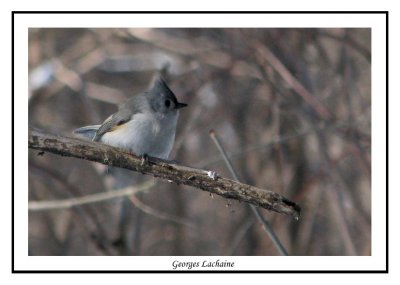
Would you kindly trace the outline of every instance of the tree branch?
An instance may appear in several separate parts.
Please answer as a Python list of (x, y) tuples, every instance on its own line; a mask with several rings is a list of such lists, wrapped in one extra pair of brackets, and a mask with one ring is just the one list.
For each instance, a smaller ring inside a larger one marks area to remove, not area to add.
[(300, 207), (293, 202), (289, 200), (277, 193), (255, 187), (222, 177), (214, 172), (183, 166), (170, 161), (150, 157), (146, 160), (142, 160), (142, 157), (118, 149), (108, 145), (79, 139), (47, 134), (37, 130), (29, 130), (28, 147), (35, 150), (51, 152), (55, 154), (83, 159), (101, 163), (106, 165), (123, 168), (160, 178), (170, 180), (178, 184), (182, 184), (194, 187), (223, 197), (253, 204), (276, 212), (293, 216), (297, 220), (300, 215)]
[(128, 187), (121, 189), (100, 193), (90, 194), (85, 196), (63, 199), (59, 200), (43, 201), (28, 201), (28, 209), (31, 211), (37, 211), (59, 209), (68, 209), (77, 206), (101, 202), (117, 198), (128, 196), (132, 196), (139, 192), (147, 190), (155, 185), (154, 181), (150, 180), (136, 187)]

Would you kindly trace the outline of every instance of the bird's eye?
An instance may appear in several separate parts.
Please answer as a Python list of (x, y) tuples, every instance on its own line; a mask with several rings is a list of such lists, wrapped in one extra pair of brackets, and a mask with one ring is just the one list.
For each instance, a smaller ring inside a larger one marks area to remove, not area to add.
[(164, 100), (166, 101), (164, 102), (166, 107), (169, 108), (171, 104), (170, 100), (166, 99), (168, 100)]

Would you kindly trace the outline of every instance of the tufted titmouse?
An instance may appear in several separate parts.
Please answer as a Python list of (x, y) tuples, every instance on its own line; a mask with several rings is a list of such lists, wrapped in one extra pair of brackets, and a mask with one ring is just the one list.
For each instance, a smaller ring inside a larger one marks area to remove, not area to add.
[(167, 159), (172, 149), (175, 137), (179, 109), (188, 105), (178, 102), (174, 94), (160, 77), (155, 82), (151, 90), (144, 92), (133, 97), (120, 106), (118, 111), (109, 117), (100, 125), (95, 125), (87, 126), (74, 130), (74, 134), (80, 134), (90, 138), (90, 139), (130, 151), (138, 155), (147, 155)]

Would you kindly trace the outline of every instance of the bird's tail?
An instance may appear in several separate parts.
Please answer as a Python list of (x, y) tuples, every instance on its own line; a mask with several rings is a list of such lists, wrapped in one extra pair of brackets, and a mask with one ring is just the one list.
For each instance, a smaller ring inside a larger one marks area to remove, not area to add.
[(89, 125), (91, 126), (87, 126), (76, 129), (72, 132), (75, 134), (83, 136), (92, 140), (95, 136), (97, 131), (100, 127), (102, 125)]

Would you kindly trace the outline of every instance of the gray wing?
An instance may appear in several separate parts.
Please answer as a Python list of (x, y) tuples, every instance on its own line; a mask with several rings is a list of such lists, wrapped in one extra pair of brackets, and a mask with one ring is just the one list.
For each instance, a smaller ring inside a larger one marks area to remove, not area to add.
[(146, 101), (145, 97), (147, 93), (142, 93), (131, 98), (124, 103), (119, 108), (118, 112), (117, 112), (106, 119), (97, 131), (95, 137), (94, 135), (93, 141), (99, 141), (104, 134), (113, 130), (117, 126), (119, 126), (131, 120), (132, 115), (140, 113), (142, 108), (143, 108)]
[(99, 141), (104, 134), (111, 131), (117, 126), (119, 126), (129, 121), (130, 121), (132, 113), (126, 108), (121, 108), (118, 112), (114, 114), (107, 118), (99, 128), (96, 133), (93, 139), (93, 141)]
[(87, 126), (76, 129), (72, 132), (75, 134), (81, 135), (91, 140), (95, 137), (96, 133), (100, 127), (102, 125), (89, 125), (91, 126)]

